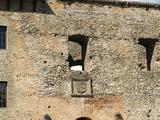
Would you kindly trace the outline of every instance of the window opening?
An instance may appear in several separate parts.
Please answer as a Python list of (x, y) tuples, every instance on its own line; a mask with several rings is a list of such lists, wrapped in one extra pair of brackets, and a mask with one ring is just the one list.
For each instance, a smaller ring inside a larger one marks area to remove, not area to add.
[(0, 49), (6, 49), (6, 35), (7, 27), (5, 26), (0, 26)]
[(7, 105), (7, 82), (0, 82), (0, 107), (6, 107)]
[(69, 63), (69, 66), (71, 70), (80, 71), (84, 70), (84, 65), (86, 54), (87, 46), (89, 38), (88, 36), (81, 35), (77, 34), (79, 35), (75, 35), (69, 36), (69, 55), (68, 59)]
[(154, 50), (156, 42), (158, 41), (158, 39), (144, 38), (140, 38), (139, 40), (139, 44), (143, 46), (144, 48), (145, 46), (146, 53), (146, 55), (145, 53), (147, 64), (146, 62), (147, 66), (146, 64), (147, 67), (147, 71), (148, 69), (150, 72), (151, 68), (151, 63)]

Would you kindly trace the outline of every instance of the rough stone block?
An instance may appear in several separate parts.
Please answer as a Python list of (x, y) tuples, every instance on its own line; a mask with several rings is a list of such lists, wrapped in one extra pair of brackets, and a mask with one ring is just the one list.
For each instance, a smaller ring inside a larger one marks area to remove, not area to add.
[(72, 57), (74, 61), (79, 60), (83, 59), (82, 58), (82, 48), (80, 44), (75, 42), (69, 41), (69, 52)]

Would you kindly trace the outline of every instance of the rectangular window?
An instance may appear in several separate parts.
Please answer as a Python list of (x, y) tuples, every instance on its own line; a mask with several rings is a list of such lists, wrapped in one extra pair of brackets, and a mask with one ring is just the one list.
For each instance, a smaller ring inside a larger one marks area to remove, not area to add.
[(152, 64), (152, 59), (155, 47), (157, 41), (159, 41), (159, 39), (153, 38), (139, 38), (139, 42), (138, 40), (139, 44), (143, 47), (141, 47), (141, 51), (139, 50), (140, 53), (139, 58), (139, 65), (140, 69), (145, 69), (149, 71), (151, 70), (151, 65), (152, 67), (151, 62)]
[(6, 49), (6, 35), (7, 27), (5, 26), (0, 26), (0, 49)]
[(6, 107), (7, 105), (7, 82), (2, 82), (1, 80), (0, 85), (0, 107)]
[(69, 56), (68, 58), (70, 70), (79, 71), (83, 71), (84, 69), (85, 60), (87, 48), (88, 43), (89, 39), (89, 37), (87, 36), (82, 35), (78, 34), (70, 36), (69, 37)]

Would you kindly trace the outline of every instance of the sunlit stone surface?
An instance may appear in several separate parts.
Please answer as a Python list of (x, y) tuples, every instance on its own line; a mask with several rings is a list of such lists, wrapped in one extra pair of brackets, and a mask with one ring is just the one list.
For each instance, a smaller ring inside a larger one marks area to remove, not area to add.
[(82, 66), (80, 65), (76, 65), (78, 66), (73, 66), (69, 69), (71, 70), (76, 71), (82, 71)]

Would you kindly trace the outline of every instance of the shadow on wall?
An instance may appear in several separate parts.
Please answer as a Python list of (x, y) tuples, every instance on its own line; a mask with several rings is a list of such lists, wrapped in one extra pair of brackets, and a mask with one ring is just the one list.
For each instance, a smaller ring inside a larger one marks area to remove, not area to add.
[(50, 14), (54, 14), (52, 10), (49, 6), (47, 2), (45, 1), (47, 0), (0, 0), (0, 11), (16, 12), (29, 12), (33, 13), (33, 12), (37, 13)]

